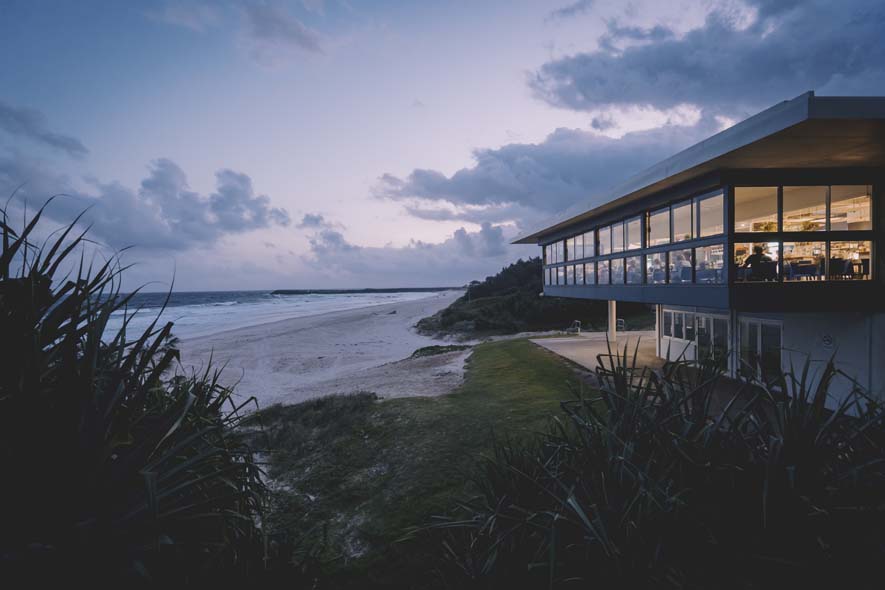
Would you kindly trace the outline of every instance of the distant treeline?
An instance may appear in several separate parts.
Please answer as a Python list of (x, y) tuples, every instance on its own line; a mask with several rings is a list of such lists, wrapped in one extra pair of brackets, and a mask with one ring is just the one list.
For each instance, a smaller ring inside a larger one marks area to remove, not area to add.
[[(421, 332), (429, 334), (444, 334), (469, 337), (498, 334), (509, 334), (527, 331), (562, 330), (578, 319), (586, 330), (604, 330), (607, 323), (607, 306), (606, 301), (543, 296), (542, 265), (539, 257), (526, 260), (521, 259), (482, 281), (475, 281), (470, 284), (466, 293), (446, 308), (418, 322), (417, 327)], [(646, 304), (622, 302), (618, 306), (618, 316), (625, 319), (627, 329), (647, 329), (654, 326), (654, 316)]]
[(439, 292), (453, 290), (465, 290), (463, 285), (458, 287), (424, 287), (402, 288), (375, 288), (353, 289), (282, 289), (271, 291), (275, 295), (297, 295), (320, 294), (360, 294), (383, 293), (420, 292)]

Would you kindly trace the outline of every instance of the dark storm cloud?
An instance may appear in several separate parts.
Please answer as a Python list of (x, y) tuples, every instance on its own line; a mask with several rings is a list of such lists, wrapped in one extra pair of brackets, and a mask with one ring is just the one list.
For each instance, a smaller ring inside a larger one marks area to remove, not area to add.
[(333, 227), (331, 223), (327, 222), (322, 214), (307, 213), (303, 217), (301, 222), (296, 227), (300, 229), (311, 229), (328, 228)]
[(244, 5), (244, 9), (247, 19), (249, 36), (261, 45), (273, 47), (292, 47), (302, 50), (315, 53), (323, 53), (319, 34), (288, 13), (282, 8), (274, 4), (261, 2), (249, 2)]
[(578, 0), (562, 7), (551, 12), (548, 17), (550, 19), (565, 18), (569, 18), (588, 11), (592, 7), (594, 0)]
[(426, 219), (459, 219), (476, 223), (514, 220), (519, 225), (541, 213), (559, 212), (577, 203), (587, 203), (627, 177), (693, 143), (715, 131), (715, 123), (707, 118), (694, 126), (669, 125), (648, 131), (629, 133), (618, 140), (582, 130), (558, 129), (539, 144), (510, 144), (498, 149), (475, 151), (476, 164), (447, 176), (437, 171), (420, 169), (403, 178), (387, 175), (383, 176), (377, 189), (378, 197), (406, 201), (407, 212)]
[(23, 137), (40, 144), (65, 152), (71, 157), (80, 158), (88, 154), (88, 150), (81, 141), (73, 137), (53, 132), (47, 129), (46, 117), (40, 112), (29, 108), (15, 107), (0, 101), (0, 129), (11, 135)]
[(635, 30), (610, 25), (608, 37), (643, 41), (617, 52), (603, 42), (600, 50), (563, 57), (544, 64), (529, 80), (534, 91), (550, 104), (576, 110), (593, 110), (612, 105), (650, 105), (661, 109), (688, 102), (714, 112), (744, 115), (811, 89), (832, 94), (885, 92), (885, 43), (881, 42), (885, 23), (885, 4), (878, 0), (789, 2), (752, 0), (749, 4), (756, 10), (756, 19), (746, 27), (724, 10), (714, 10), (701, 27), (675, 39), (665, 29)]
[(92, 224), (92, 234), (114, 248), (132, 245), (156, 250), (183, 250), (194, 247), (210, 245), (223, 236), (290, 223), (288, 213), (283, 209), (272, 207), (268, 196), (255, 194), (250, 177), (230, 170), (221, 170), (216, 173), (216, 191), (205, 197), (189, 189), (184, 172), (172, 160), (160, 159), (152, 162), (148, 174), (137, 192), (116, 182), (106, 183), (92, 181), (89, 191), (76, 190), (68, 178), (55, 174), (40, 161), (13, 154), (7, 157), (0, 157), (0, 192), (11, 192), (18, 184), (27, 183), (15, 196), (19, 203), (28, 202), (31, 207), (41, 204), (52, 194), (66, 193), (47, 208), (46, 215), (60, 223), (68, 223), (78, 214), (88, 209), (83, 219), (84, 224)]

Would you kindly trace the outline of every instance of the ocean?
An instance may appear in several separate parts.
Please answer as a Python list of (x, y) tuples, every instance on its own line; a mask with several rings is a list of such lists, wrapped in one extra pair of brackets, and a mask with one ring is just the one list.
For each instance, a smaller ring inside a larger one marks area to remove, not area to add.
[[(222, 292), (173, 292), (159, 323), (174, 321), (173, 334), (182, 339), (204, 336), (228, 330), (287, 319), (338, 311), (356, 309), (381, 304), (417, 300), (437, 294), (433, 292), (405, 292), (290, 295), (274, 294), (269, 291), (226, 291)], [(129, 312), (140, 308), (130, 323), (127, 335), (131, 338), (133, 334), (140, 333), (157, 317), (166, 298), (167, 293), (137, 293), (129, 303)], [(124, 311), (119, 311), (111, 316), (106, 333), (114, 333), (122, 326)]]

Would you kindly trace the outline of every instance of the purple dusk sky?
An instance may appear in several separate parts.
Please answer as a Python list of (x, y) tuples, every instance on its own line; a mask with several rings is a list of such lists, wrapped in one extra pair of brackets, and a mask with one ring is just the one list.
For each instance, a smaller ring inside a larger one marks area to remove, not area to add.
[(595, 197), (631, 174), (759, 110), (812, 89), (821, 95), (885, 95), (885, 3), (871, 0), (617, 1), (414, 1), (344, 0), (134, 2), (8, 0), (0, 3), (0, 192), (7, 196), (23, 184), (7, 206), (14, 219), (60, 192), (47, 213), (53, 222), (63, 224), (85, 208), (95, 238), (110, 251), (134, 244), (125, 260), (140, 263), (128, 274), (128, 287), (152, 281), (162, 290), (172, 279), (179, 290), (304, 287), (419, 286), (459, 284), (491, 274), (518, 257), (537, 256), (537, 248), (508, 245), (521, 230)]

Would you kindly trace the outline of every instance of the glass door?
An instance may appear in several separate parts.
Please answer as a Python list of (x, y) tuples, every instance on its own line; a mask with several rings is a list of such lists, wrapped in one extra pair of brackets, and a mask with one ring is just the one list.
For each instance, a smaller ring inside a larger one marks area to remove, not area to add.
[(764, 381), (768, 381), (778, 376), (781, 370), (782, 326), (779, 322), (758, 320), (759, 319), (740, 319), (740, 375), (747, 379), (760, 378)]

